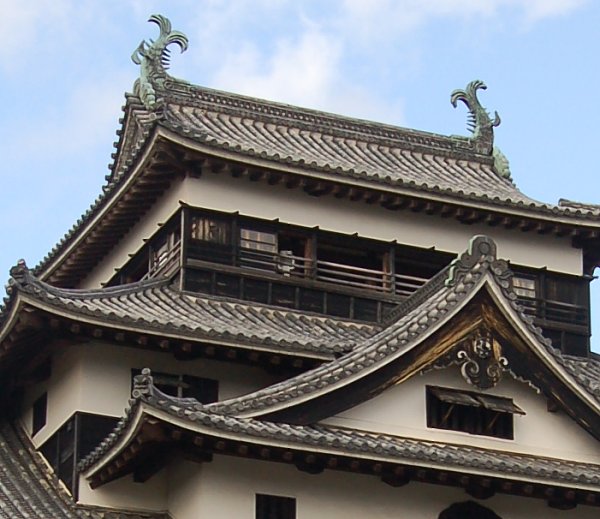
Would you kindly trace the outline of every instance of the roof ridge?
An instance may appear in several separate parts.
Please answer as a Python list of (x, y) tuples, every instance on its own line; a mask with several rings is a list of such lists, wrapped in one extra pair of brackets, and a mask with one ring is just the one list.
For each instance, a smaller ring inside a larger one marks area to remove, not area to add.
[[(468, 137), (451, 135), (451, 136), (359, 118), (347, 116), (340, 114), (234, 93), (193, 84), (170, 76), (166, 81), (162, 90), (166, 103), (178, 101), (200, 108), (212, 107), (221, 112), (228, 112), (236, 115), (251, 114), (258, 120), (273, 121), (294, 121), (300, 126), (305, 126), (314, 129), (315, 124), (333, 131), (348, 132), (348, 136), (379, 137), (378, 143), (385, 138), (390, 145), (402, 143), (450, 151), (460, 150), (473, 153), (473, 148)], [(493, 164), (493, 159), (485, 154), (478, 154), (480, 159)]]
[[(396, 320), (352, 350), (338, 358), (295, 377), (243, 396), (211, 404), (206, 407), (215, 411), (238, 416), (272, 414), (282, 408), (280, 404), (291, 402), (302, 402), (325, 386), (337, 384), (350, 379), (370, 366), (382, 365), (399, 356), (425, 332), (454, 308), (458, 307), (480, 283), (484, 276), (489, 273), (512, 308), (541, 345), (560, 361), (561, 353), (552, 346), (551, 341), (543, 336), (541, 329), (534, 324), (532, 318), (525, 314), (517, 299), (512, 282), (512, 273), (507, 262), (496, 258), (496, 246), (493, 240), (487, 236), (477, 235), (470, 240), (468, 250), (453, 261), (445, 273), (427, 283), (416, 292), (403, 308), (408, 311), (402, 315), (398, 314)], [(600, 394), (584, 384), (585, 389), (600, 402)], [(421, 314), (412, 315), (427, 302), (429, 305)], [(572, 374), (564, 360), (561, 364)], [(428, 294), (426, 298), (421, 292)]]

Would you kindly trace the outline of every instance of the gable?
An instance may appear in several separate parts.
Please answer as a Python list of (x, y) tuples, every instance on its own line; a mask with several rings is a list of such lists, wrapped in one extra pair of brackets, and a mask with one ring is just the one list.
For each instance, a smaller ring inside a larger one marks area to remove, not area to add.
[[(590, 462), (600, 462), (600, 453), (597, 440), (572, 419), (560, 410), (552, 412), (548, 411), (547, 399), (528, 383), (519, 381), (507, 375), (493, 388), (483, 391), (468, 384), (462, 377), (458, 365), (439, 370), (432, 370), (391, 387), (373, 398), (323, 421), (324, 424), (365, 431), (457, 444), (461, 444), (528, 454)], [(507, 398), (524, 411), (524, 415), (514, 414), (514, 440), (427, 427), (426, 387), (440, 387), (454, 389), (464, 392), (475, 392), (480, 394)]]

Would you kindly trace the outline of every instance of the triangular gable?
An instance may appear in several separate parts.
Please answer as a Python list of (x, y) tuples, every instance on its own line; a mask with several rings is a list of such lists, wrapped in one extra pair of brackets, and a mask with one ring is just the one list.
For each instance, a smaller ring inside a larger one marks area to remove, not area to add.
[(234, 456), (294, 464), (300, 470), (316, 475), (326, 469), (347, 471), (377, 476), (391, 486), (401, 486), (414, 481), (463, 487), (473, 497), (486, 498), (497, 492), (541, 498), (564, 508), (571, 508), (577, 504), (600, 505), (600, 464), (577, 461), (569, 462), (569, 470), (564, 470), (564, 460), (552, 457), (533, 455), (423, 439), (406, 438), (393, 435), (352, 430), (329, 425), (288, 425), (253, 419), (245, 419), (207, 411), (205, 406), (192, 399), (172, 397), (160, 392), (154, 385), (150, 371), (146, 369), (135, 380), (130, 406), (114, 431), (87, 457), (79, 464), (79, 469), (93, 489), (132, 472), (137, 482), (143, 482), (163, 467), (175, 452), (195, 462), (210, 462), (214, 454)]
[[(314, 423), (367, 400), (391, 385), (401, 383), (434, 363), (456, 361), (468, 366), (473, 363), (490, 376), (473, 378), (473, 384), (483, 389), (494, 385), (493, 374), (500, 375), (509, 368), (519, 377), (530, 379), (591, 433), (600, 439), (600, 395), (593, 388), (581, 382), (560, 353), (522, 311), (512, 287), (512, 274), (506, 262), (496, 258), (496, 245), (488, 237), (478, 236), (471, 240), (469, 250), (407, 300), (395, 313), (395, 320), (382, 331), (340, 358), (294, 378), (249, 395), (208, 406), (212, 411), (243, 417), (303, 424)], [(507, 355), (512, 360), (505, 366)]]
[(482, 390), (469, 383), (470, 378), (463, 373), (465, 364), (452, 362), (448, 365), (438, 365), (387, 389), (378, 395), (333, 417), (323, 420), (320, 424), (374, 434), (382, 434), (490, 449), (509, 450), (514, 453), (562, 458), (575, 461), (600, 463), (598, 441), (559, 408), (528, 380), (522, 380), (507, 371), (493, 388)]

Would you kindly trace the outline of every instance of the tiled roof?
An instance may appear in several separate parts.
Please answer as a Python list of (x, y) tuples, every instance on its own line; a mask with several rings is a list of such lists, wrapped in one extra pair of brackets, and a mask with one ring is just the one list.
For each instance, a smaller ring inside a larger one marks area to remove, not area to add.
[(297, 405), (320, 393), (326, 388), (341, 387), (400, 357), (462, 305), (465, 301), (476, 293), (485, 277), (495, 283), (503, 294), (506, 303), (519, 317), (535, 338), (539, 348), (550, 353), (575, 381), (600, 404), (600, 373), (598, 360), (580, 360), (563, 354), (551, 345), (551, 341), (543, 336), (540, 328), (533, 324), (533, 319), (524, 313), (512, 288), (511, 273), (506, 262), (496, 259), (496, 248), (494, 242), (486, 237), (475, 237), (471, 242), (469, 251), (453, 262), (449, 269), (442, 271), (399, 306), (393, 313), (394, 320), (380, 332), (365, 340), (348, 354), (307, 372), (247, 395), (208, 405), (211, 411), (240, 416), (252, 416), (265, 415), (285, 407)]
[(169, 519), (166, 513), (154, 513), (132, 512), (96, 507), (77, 506), (35, 448), (18, 425), (3, 422), (0, 426), (0, 519), (158, 519)]
[[(468, 251), (408, 299), (396, 321), (340, 358), (285, 381), (242, 397), (211, 404), (200, 404), (194, 399), (176, 399), (163, 394), (155, 388), (148, 369), (136, 378), (132, 404), (115, 430), (80, 466), (81, 470), (93, 470), (114, 453), (112, 449), (135, 427), (134, 418), (140, 403), (177, 417), (177, 426), (216, 436), (222, 431), (239, 435), (240, 441), (271, 442), (291, 442), (305, 449), (319, 448), (340, 453), (354, 453), (379, 459), (383, 456), (399, 463), (416, 463), (438, 464), (449, 470), (487, 470), (508, 475), (531, 478), (550, 483), (600, 485), (600, 465), (569, 462), (568, 468), (561, 460), (411, 439), (313, 424), (297, 425), (264, 421), (278, 406), (308, 399), (323, 389), (333, 388), (381, 367), (392, 358), (402, 356), (433, 327), (443, 324), (486, 282), (493, 283), (534, 337), (542, 351), (549, 352), (565, 370), (567, 377), (571, 377), (600, 404), (600, 395), (597, 390), (600, 379), (600, 363), (595, 359), (578, 359), (560, 354), (523, 313), (516, 300), (507, 263), (497, 259), (495, 245), (488, 237), (477, 237), (472, 240)], [(181, 426), (181, 418), (187, 423)]]
[(35, 278), (22, 264), (21, 273), (16, 275), (9, 289), (11, 293), (8, 306), (19, 292), (32, 304), (44, 305), (46, 309), (66, 310), (75, 319), (93, 319), (98, 322), (111, 324), (156, 334), (175, 334), (195, 340), (212, 340), (267, 350), (277, 349), (283, 352), (287, 351), (319, 354), (329, 358), (334, 354), (350, 350), (355, 344), (378, 332), (379, 328), (371, 324), (327, 317), (300, 311), (183, 292), (173, 287), (168, 280), (154, 280), (115, 287), (91, 290), (65, 289), (53, 287)]
[(598, 355), (594, 355), (589, 358), (585, 358), (563, 354), (558, 350), (552, 350), (554, 356), (573, 376), (588, 392), (596, 397), (600, 402), (600, 359)]
[(135, 96), (127, 95), (125, 123), (119, 133), (118, 150), (103, 190), (85, 213), (36, 267), (36, 272), (44, 272), (123, 185), (154, 132), (163, 128), (208, 148), (238, 156), (240, 161), (260, 159), (272, 164), (273, 168), (293, 166), (301, 169), (306, 175), (321, 174), (333, 180), (371, 184), (375, 189), (379, 186), (398, 188), (424, 196), (433, 195), (459, 203), (476, 203), (493, 208), (513, 209), (529, 212), (536, 218), (560, 217), (578, 223), (597, 223), (600, 218), (598, 206), (566, 201), (558, 205), (542, 203), (527, 197), (508, 179), (498, 173), (493, 157), (476, 153), (469, 139), (463, 137), (445, 136), (346, 117), (209, 89), (170, 78), (164, 83), (165, 89), (156, 88), (164, 102), (159, 111), (148, 111)]
[[(600, 486), (600, 464), (572, 462), (565, 464), (564, 460), (425, 440), (406, 438), (385, 434), (352, 430), (326, 425), (314, 425), (304, 426), (233, 417), (211, 412), (192, 398), (182, 399), (166, 395), (154, 387), (149, 371), (145, 370), (143, 375), (137, 377), (131, 405), (113, 433), (85, 459), (79, 464), (79, 470), (85, 472), (106, 456), (117, 443), (136, 427), (136, 422), (144, 418), (135, 412), (140, 404), (163, 412), (173, 417), (179, 427), (217, 437), (222, 433), (227, 433), (227, 437), (258, 444), (277, 445), (280, 441), (287, 448), (294, 447), (310, 451), (316, 450), (344, 455), (358, 455), (363, 458), (415, 465), (425, 464), (429, 467), (436, 467), (451, 471), (483, 471), (494, 474), (550, 484)], [(162, 421), (169, 422), (169, 418), (161, 417)]]
[(60, 519), (86, 517), (77, 510), (66, 492), (52, 472), (35, 451), (24, 434), (11, 425), (4, 423), (0, 427), (0, 518), (4, 519), (37, 518), (47, 518)]
[(574, 211), (579, 211), (584, 212), (598, 216), (600, 216), (600, 204), (593, 204), (585, 203), (564, 199), (560, 199), (558, 204), (560, 208), (568, 209)]
[(510, 180), (500, 176), (496, 171), (491, 157), (478, 154), (471, 150), (467, 139), (437, 135), (329, 114), (187, 85), (173, 80), (164, 92), (164, 118), (160, 123), (182, 135), (212, 147), (229, 150), (244, 156), (257, 157), (277, 163), (298, 166), (315, 171), (329, 172), (339, 176), (340, 180), (353, 178), (391, 185), (408, 187), (418, 191), (433, 191), (456, 195), (538, 206), (543, 205), (523, 195)]

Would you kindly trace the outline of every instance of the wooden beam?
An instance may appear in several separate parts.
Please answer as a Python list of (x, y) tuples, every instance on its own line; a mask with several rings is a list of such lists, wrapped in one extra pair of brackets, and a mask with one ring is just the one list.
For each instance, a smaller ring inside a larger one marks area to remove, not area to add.
[(393, 487), (401, 487), (406, 485), (411, 481), (410, 475), (408, 469), (401, 467), (396, 467), (390, 470), (384, 470), (381, 479), (383, 482)]
[(164, 467), (170, 457), (168, 454), (169, 450), (166, 446), (158, 446), (154, 448), (144, 456), (140, 457), (140, 463), (133, 469), (133, 480), (137, 483), (143, 483), (147, 481)]

